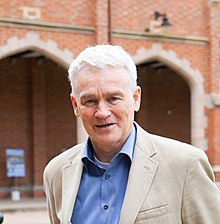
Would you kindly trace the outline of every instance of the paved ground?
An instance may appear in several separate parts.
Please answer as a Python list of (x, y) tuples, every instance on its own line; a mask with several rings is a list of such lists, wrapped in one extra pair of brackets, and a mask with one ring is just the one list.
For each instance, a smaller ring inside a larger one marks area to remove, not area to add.
[(18, 211), (14, 212), (5, 212), (4, 215), (4, 220), (3, 224), (50, 224), (49, 220), (47, 216), (47, 212), (45, 211)]
[(4, 220), (3, 224), (50, 224), (47, 213), (45, 199), (21, 199), (20, 201), (4, 200), (0, 200), (0, 212), (2, 212), (4, 216)]

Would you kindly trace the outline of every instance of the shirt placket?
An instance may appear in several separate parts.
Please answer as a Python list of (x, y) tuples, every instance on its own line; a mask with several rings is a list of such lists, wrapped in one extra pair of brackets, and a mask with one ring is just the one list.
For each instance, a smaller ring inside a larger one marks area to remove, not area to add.
[(112, 177), (111, 176), (110, 169), (107, 169), (105, 173), (103, 174), (101, 182), (101, 203), (100, 207), (101, 211), (101, 223), (110, 224), (109, 221), (110, 221), (111, 213), (111, 207), (110, 200), (113, 195), (112, 196), (112, 192), (113, 192), (111, 188), (112, 184), (110, 182)]

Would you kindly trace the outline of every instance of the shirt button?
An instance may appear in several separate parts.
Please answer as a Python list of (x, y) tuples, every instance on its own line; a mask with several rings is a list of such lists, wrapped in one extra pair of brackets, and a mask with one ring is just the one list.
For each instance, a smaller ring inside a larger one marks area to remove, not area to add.
[(105, 178), (107, 181), (110, 177), (110, 175), (106, 175)]
[(104, 210), (107, 210), (108, 209), (108, 205), (104, 205)]

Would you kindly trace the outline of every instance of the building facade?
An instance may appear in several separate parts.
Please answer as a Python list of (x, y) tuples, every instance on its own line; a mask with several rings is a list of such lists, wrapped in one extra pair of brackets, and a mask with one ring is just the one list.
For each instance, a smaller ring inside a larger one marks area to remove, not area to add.
[[(75, 144), (86, 139), (86, 134), (79, 120), (74, 117), (69, 96), (70, 92), (70, 86), (67, 77), (67, 69), (72, 60), (87, 46), (110, 43), (116, 45), (120, 45), (131, 54), (137, 66), (138, 74), (138, 82), (143, 92), (141, 109), (134, 118), (149, 132), (176, 139), (193, 144), (206, 152), (216, 176), (216, 184), (220, 183), (220, 0), (191, 0), (182, 2), (175, 0), (165, 2), (161, 0), (82, 0), (44, 1), (40, 0), (22, 1), (3, 0), (0, 4), (0, 137), (0, 198), (10, 197), (12, 189), (18, 189), (23, 197), (43, 197), (42, 177), (43, 169), (50, 159)], [(14, 155), (8, 156), (10, 150), (14, 152), (23, 152), (23, 156)], [(23, 168), (25, 173), (20, 175)]]

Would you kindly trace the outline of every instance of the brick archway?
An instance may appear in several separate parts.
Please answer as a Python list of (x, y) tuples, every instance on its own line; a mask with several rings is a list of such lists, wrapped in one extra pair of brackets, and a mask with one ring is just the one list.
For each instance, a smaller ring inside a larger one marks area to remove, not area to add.
[[(73, 53), (67, 49), (63, 50), (59, 49), (58, 45), (55, 41), (51, 40), (43, 41), (45, 40), (40, 39), (39, 34), (35, 32), (27, 32), (25, 36), (23, 38), (19, 38), (15, 36), (8, 39), (5, 45), (0, 46), (0, 60), (14, 54), (27, 50), (35, 50), (41, 53), (46, 56), (53, 61), (60, 65), (65, 69), (67, 69), (71, 62), (73, 61), (74, 57)], [(85, 140), (86, 136), (86, 133), (79, 118), (77, 118), (77, 142), (81, 142)]]
[(58, 48), (56, 41), (50, 40), (45, 41), (41, 39), (40, 38), (37, 32), (28, 32), (23, 38), (19, 39), (19, 38), (15, 36), (8, 39), (5, 45), (1, 46), (0, 47), (0, 59), (4, 58), (11, 55), (27, 50), (31, 49), (32, 50), (36, 50), (49, 58), (53, 61), (59, 64), (65, 68), (67, 68), (70, 63), (72, 62), (73, 58), (73, 54), (67, 49), (62, 50)]
[(198, 70), (194, 70), (190, 65), (189, 61), (185, 59), (181, 59), (177, 56), (175, 52), (170, 50), (168, 51), (163, 49), (161, 44), (152, 44), (152, 48), (148, 49), (142, 48), (138, 49), (135, 55), (132, 56), (137, 66), (138, 65), (152, 59), (161, 61), (162, 62), (178, 73), (181, 77), (185, 79), (189, 86), (191, 91), (191, 139), (193, 145), (202, 149), (205, 150), (207, 149), (207, 140), (205, 134), (205, 129), (207, 125), (207, 118), (205, 115), (205, 95), (203, 85), (204, 80), (201, 74)]
[[(18, 133), (22, 133), (22, 137), (15, 139), (10, 135), (2, 144), (4, 149), (8, 146), (14, 148), (20, 147), (25, 149), (25, 156), (30, 159), (26, 160), (27, 172), (24, 180), (20, 181), (21, 190), (25, 182), (30, 184), (22, 190), (22, 194), (32, 195), (36, 196), (41, 195), (43, 191), (42, 184), (42, 173), (45, 165), (49, 159), (71, 145), (76, 143), (75, 134), (77, 130), (75, 120), (71, 120), (74, 114), (72, 113), (69, 96), (69, 85), (65, 75), (68, 65), (73, 61), (73, 55), (68, 49), (60, 49), (57, 43), (51, 40), (42, 40), (38, 34), (34, 32), (28, 32), (23, 38), (13, 37), (8, 39), (5, 44), (0, 46), (0, 50), (1, 70), (3, 67), (2, 79), (6, 85), (2, 92), (7, 96), (0, 99), (3, 105), (9, 105), (2, 113), (6, 114), (6, 110), (10, 111), (9, 116), (13, 117), (12, 122), (18, 122), (10, 125), (9, 130), (13, 129), (13, 125), (20, 127), (13, 134), (18, 137)], [(17, 58), (16, 60), (10, 59), (15, 55), (30, 50), (40, 53), (48, 59), (37, 62), (36, 58), (26, 59)], [(72, 136), (67, 137), (55, 144), (52, 140), (59, 135), (58, 131), (53, 132), (54, 129), (62, 130), (62, 126), (69, 133), (73, 133)], [(59, 109), (64, 107), (68, 102), (68, 116), (59, 120), (59, 114), (64, 114), (64, 109)], [(9, 103), (9, 99), (11, 99), (14, 92), (16, 92), (16, 104)], [(11, 86), (15, 87), (13, 91), (8, 90), (9, 82), (12, 82)], [(0, 194), (7, 193), (8, 191), (0, 189)], [(70, 124), (70, 120), (75, 123), (69, 127), (65, 124)], [(52, 113), (58, 108), (58, 113)], [(18, 81), (12, 81), (16, 77)], [(55, 102), (60, 103), (57, 107)], [(20, 69), (15, 67), (21, 65)], [(3, 123), (5, 126), (7, 119)], [(12, 76), (10, 74), (18, 74)], [(15, 108), (19, 108), (16, 112)], [(18, 116), (14, 116), (17, 112)], [(6, 184), (10, 183), (10, 179)], [(53, 143), (55, 149), (53, 150)], [(63, 85), (57, 85), (61, 83)], [(53, 122), (54, 120), (59, 122)]]

